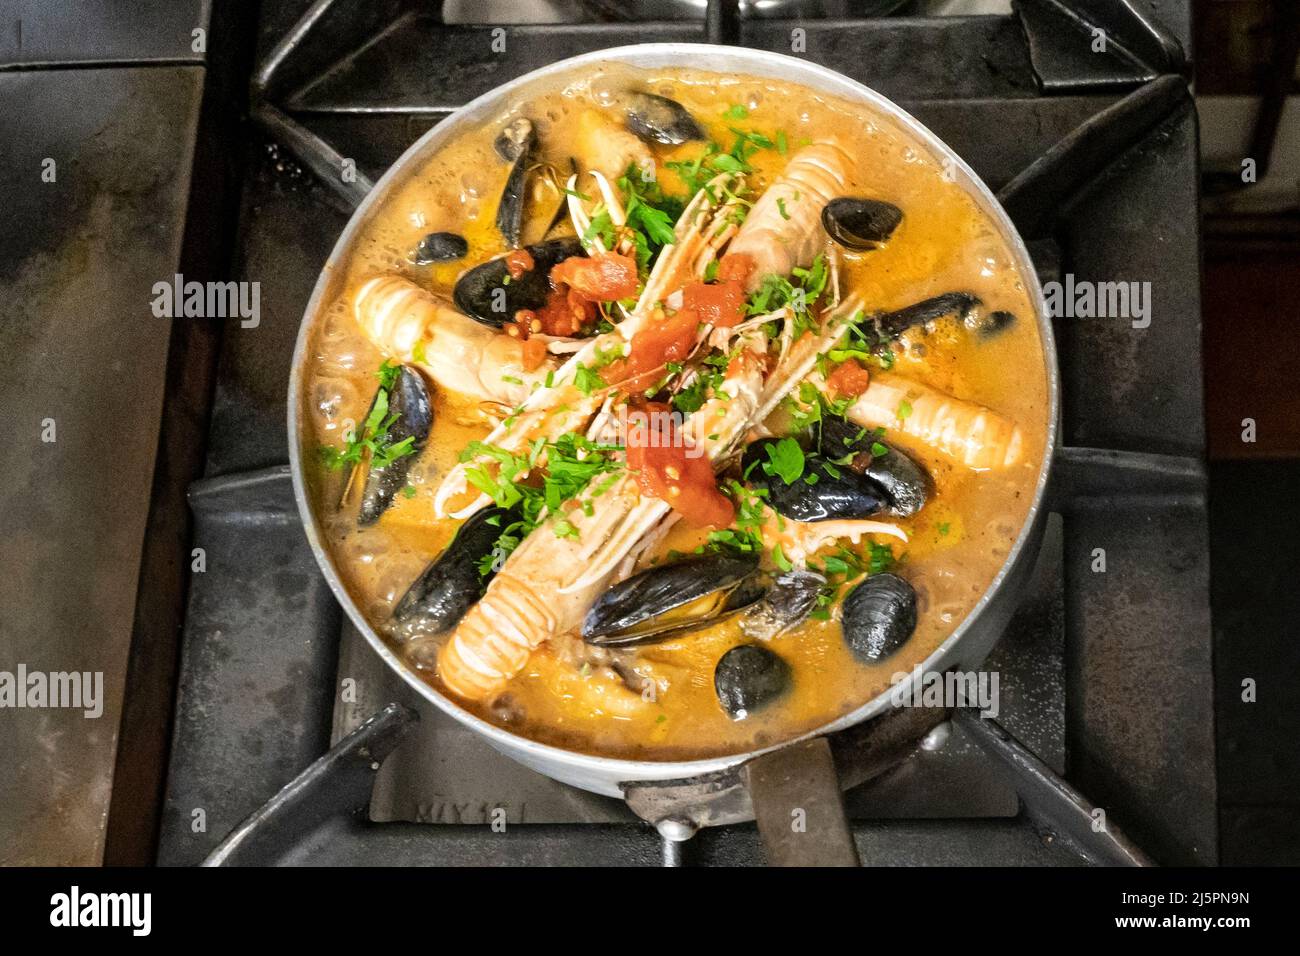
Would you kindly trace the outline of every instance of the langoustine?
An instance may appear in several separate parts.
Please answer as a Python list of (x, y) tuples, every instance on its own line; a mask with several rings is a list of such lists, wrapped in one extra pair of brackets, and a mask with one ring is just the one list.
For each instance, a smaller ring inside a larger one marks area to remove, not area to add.
[[(517, 453), (533, 442), (584, 429), (601, 408), (606, 396), (602, 390), (583, 391), (574, 384), (580, 368), (589, 368), (606, 356), (626, 354), (633, 337), (657, 317), (660, 303), (689, 280), (701, 276), (736, 229), (732, 220), (733, 198), (718, 204), (703, 189), (684, 210), (675, 227), (675, 242), (663, 248), (632, 311), (614, 330), (591, 339), (538, 387), (532, 389), (515, 410), (483, 440), (486, 445)], [(434, 496), (435, 513), (442, 516), (465, 517), (490, 503), (485, 494), (453, 508), (453, 502), (467, 493), (469, 467), (496, 467), (490, 458), (476, 457), (451, 468), (440, 484)], [(724, 193), (735, 178), (725, 173), (713, 182)], [(573, 202), (576, 220), (586, 212)]]
[[(896, 434), (906, 435), (958, 463), (975, 470), (1006, 469), (1020, 463), (1025, 452), (1025, 443), (1020, 427), (1014, 422), (980, 404), (955, 398), (930, 387), (890, 373), (872, 372), (868, 387), (843, 410), (844, 418), (866, 428), (885, 428)], [(825, 379), (817, 375), (811, 379), (819, 388), (826, 389)]]
[(408, 279), (393, 274), (370, 278), (359, 287), (354, 299), (354, 313), (357, 323), (370, 341), (390, 358), (419, 367), (439, 386), (482, 399), (516, 405), (545, 380), (556, 365), (541, 341), (528, 342), (500, 334), (476, 322)]
[[(499, 690), (525, 666), (533, 650), (554, 637), (576, 628), (596, 595), (604, 588), (631, 551), (671, 510), (667, 500), (642, 494), (635, 476), (625, 474), (591, 511), (575, 509), (564, 518), (577, 529), (577, 538), (556, 536), (544, 523), (516, 549), (477, 605), (473, 607), (441, 650), (438, 666), (439, 677), (453, 693), (469, 700), (483, 700)], [(807, 347), (795, 350), (769, 376), (767, 371), (768, 317), (761, 317), (735, 333), (738, 346), (722, 384), (686, 422), (687, 440), (715, 463), (734, 449), (761, 411), (779, 401), (784, 391), (764, 388), (769, 378), (793, 388), (817, 356)], [(813, 215), (794, 217), (779, 204), (760, 200), (726, 251), (730, 256), (739, 244), (745, 255), (785, 270), (809, 263), (819, 246), (818, 206), (809, 205)], [(805, 177), (824, 184), (835, 174), (841, 184), (847, 176), (848, 157), (838, 147), (824, 143), (805, 148), (790, 161), (789, 170), (768, 189), (786, 197), (812, 189)], [(853, 310), (851, 305), (841, 306), (830, 322), (837, 335)], [(808, 242), (798, 233), (812, 229), (815, 237)], [(797, 375), (782, 366), (793, 360)]]

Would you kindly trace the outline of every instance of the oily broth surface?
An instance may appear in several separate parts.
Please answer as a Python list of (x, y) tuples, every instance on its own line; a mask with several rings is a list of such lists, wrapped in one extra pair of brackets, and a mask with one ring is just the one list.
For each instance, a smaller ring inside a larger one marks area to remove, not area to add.
[[(507, 170), (492, 151), (492, 139), (509, 116), (525, 114), (538, 125), (543, 156), (561, 159), (581, 111), (601, 102), (605, 91), (631, 85), (670, 96), (685, 105), (725, 149), (732, 141), (729, 124), (769, 134), (785, 130), (792, 154), (803, 141), (834, 138), (858, 161), (846, 193), (884, 198), (904, 210), (904, 220), (884, 249), (844, 256), (843, 285), (862, 292), (870, 308), (893, 309), (955, 288), (975, 292), (990, 310), (1008, 310), (1021, 320), (987, 342), (947, 331), (907, 340), (893, 372), (994, 409), (1020, 424), (1027, 445), (1021, 464), (1004, 472), (972, 472), (892, 433), (887, 437), (927, 467), (937, 491), (918, 516), (899, 522), (911, 539), (907, 545), (884, 537), (905, 560), (896, 569), (916, 587), (921, 605), (917, 630), (906, 646), (884, 664), (866, 667), (853, 659), (839, 636), (838, 607), (831, 621), (812, 621), (770, 643), (794, 671), (793, 689), (782, 700), (740, 722), (729, 720), (713, 691), (713, 665), (742, 638), (734, 620), (640, 649), (631, 661), (661, 689), (653, 703), (642, 703), (607, 666), (581, 666), (585, 647), (576, 637), (563, 637), (538, 651), (496, 704), (470, 705), (470, 711), (523, 735), (573, 749), (626, 758), (676, 760), (746, 751), (815, 729), (865, 703), (935, 650), (978, 601), (1007, 556), (1032, 499), (1046, 436), (1048, 389), (1032, 307), (1004, 242), (965, 191), (945, 178), (939, 161), (884, 115), (779, 81), (676, 70), (639, 71), (619, 66), (516, 104), (493, 124), (453, 141), (394, 187), (359, 232), (340, 282), (341, 294), (318, 319), (305, 378), (306, 448), (336, 443), (348, 424), (363, 418), (376, 384), (373, 373), (383, 358), (354, 327), (349, 303), (360, 281), (380, 273), (397, 272), (446, 297), (461, 272), (506, 250), (492, 222)], [(336, 565), (362, 611), (382, 634), (393, 605), (429, 560), (446, 546), (457, 523), (433, 518), (431, 493), (464, 446), (491, 427), (474, 401), (433, 388), (435, 427), (427, 447), (411, 470), (412, 498), (399, 497), (374, 528), (359, 530), (352, 514), (337, 511), (341, 480), (322, 468), (307, 467), (310, 494)], [(471, 247), (465, 261), (431, 267), (413, 267), (405, 256), (423, 235), (440, 229), (462, 233)], [(789, 159), (766, 149), (752, 157), (751, 184), (761, 190)], [(666, 190), (681, 191), (678, 179), (662, 162), (694, 156), (700, 145), (655, 150)], [(703, 535), (678, 524), (657, 550), (689, 550)], [(408, 653), (408, 659), (433, 685), (436, 643)], [(738, 102), (750, 110), (744, 121), (726, 120), (721, 113)]]

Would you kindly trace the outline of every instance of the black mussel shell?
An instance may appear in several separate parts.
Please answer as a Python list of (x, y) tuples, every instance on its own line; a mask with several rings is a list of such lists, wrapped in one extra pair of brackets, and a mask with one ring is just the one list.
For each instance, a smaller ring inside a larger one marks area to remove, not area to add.
[(844, 465), (835, 464), (817, 454), (805, 453), (803, 474), (789, 485), (783, 478), (765, 473), (762, 463), (769, 460), (765, 447), (779, 439), (764, 438), (750, 444), (742, 457), (743, 475), (750, 484), (766, 489), (768, 504), (781, 515), (794, 520), (807, 522), (861, 519), (877, 514), (887, 506), (883, 490), (867, 477)]
[(928, 500), (931, 487), (929, 477), (922, 467), (898, 449), (887, 445), (888, 452), (882, 456), (874, 456), (864, 475), (885, 491), (887, 502), (885, 513), (895, 517), (910, 517), (919, 512)]
[(876, 323), (882, 334), (894, 339), (910, 328), (924, 325), (942, 318), (950, 316), (963, 323), (973, 309), (981, 305), (981, 300), (973, 294), (964, 292), (949, 292), (923, 300), (907, 307), (877, 316)]
[(583, 621), (582, 636), (587, 643), (600, 646), (617, 646), (637, 644), (659, 639), (715, 621), (758, 600), (763, 592), (753, 577), (758, 565), (757, 556), (704, 555), (648, 568), (611, 587), (591, 607)]
[(388, 444), (397, 444), (410, 436), (414, 452), (396, 459), (385, 466), (368, 470), (358, 517), (360, 526), (371, 526), (391, 504), (396, 494), (405, 486), (409, 469), (426, 443), (433, 421), (432, 407), (428, 390), (421, 374), (403, 365), (388, 395), (388, 412), (396, 417), (387, 433)]
[(644, 92), (633, 91), (625, 94), (623, 103), (626, 109), (626, 127), (641, 139), (668, 145), (678, 145), (690, 141), (706, 139), (703, 129), (682, 105), (668, 98)]
[(891, 573), (880, 573), (869, 577), (851, 591), (844, 599), (841, 614), (842, 637), (855, 657), (865, 663), (878, 663), (894, 653), (913, 635), (917, 621), (917, 600), (915, 592), (907, 581)]
[(502, 531), (518, 518), (514, 512), (498, 507), (489, 507), (476, 512), (458, 530), (452, 541), (440, 556), (430, 563), (394, 607), (393, 620), (398, 636), (406, 640), (443, 633), (456, 625), (483, 593), (497, 569), (491, 567), (485, 575), (480, 573), (481, 562), (491, 554)]
[(806, 570), (794, 570), (776, 576), (763, 598), (743, 611), (740, 620), (741, 631), (749, 638), (766, 640), (778, 636), (804, 621), (816, 605), (819, 594), (827, 582), (825, 576)]
[(886, 497), (885, 513), (897, 517), (909, 517), (919, 512), (929, 498), (932, 486), (931, 480), (923, 467), (897, 448), (876, 439), (873, 430), (862, 428), (840, 416), (824, 415), (820, 424), (820, 453), (831, 460), (840, 460), (849, 454), (870, 454), (873, 447), (878, 444), (886, 449), (885, 455), (871, 455), (869, 464), (863, 470), (855, 462), (847, 466), (859, 471), (883, 490)]
[(534, 262), (534, 269), (518, 279), (510, 279), (504, 256), (489, 260), (464, 273), (455, 284), (452, 300), (458, 309), (481, 323), (498, 328), (512, 321), (517, 311), (524, 309), (536, 310), (544, 307), (550, 294), (549, 272), (557, 263), (576, 255), (586, 255), (577, 237), (562, 237), (526, 247)]
[(524, 117), (511, 122), (498, 137), (494, 145), (499, 155), (511, 162), (512, 167), (497, 209), (495, 222), (510, 248), (518, 248), (520, 244), (529, 173), (536, 137), (532, 123)]
[(494, 149), (499, 158), (508, 163), (512, 163), (532, 151), (536, 143), (536, 133), (533, 123), (526, 118), (520, 117), (510, 122), (494, 140)]
[(410, 258), (416, 265), (424, 265), (441, 262), (455, 261), (464, 258), (468, 252), (468, 242), (461, 236), (451, 232), (435, 232), (427, 235), (418, 243)]
[(740, 645), (726, 652), (716, 665), (714, 677), (715, 690), (722, 707), (732, 719), (741, 720), (785, 694), (792, 683), (791, 669), (784, 659), (771, 650), (758, 645)]
[(1016, 317), (1013, 313), (1003, 310), (998, 310), (979, 314), (973, 322), (974, 329), (981, 338), (991, 338), (1001, 333), (1015, 323)]
[(823, 209), (821, 218), (825, 230), (835, 241), (849, 249), (861, 251), (874, 249), (889, 238), (902, 220), (904, 214), (897, 206), (880, 200), (846, 197), (841, 197), (830, 200)]

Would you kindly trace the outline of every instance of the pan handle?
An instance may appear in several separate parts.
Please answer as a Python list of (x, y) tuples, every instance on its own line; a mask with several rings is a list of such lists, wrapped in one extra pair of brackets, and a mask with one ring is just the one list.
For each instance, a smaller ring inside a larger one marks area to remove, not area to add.
[(839, 778), (826, 737), (817, 737), (761, 755), (744, 765), (743, 776), (753, 804), (754, 815), (769, 863), (775, 866), (859, 866), (859, 857), (845, 814)]

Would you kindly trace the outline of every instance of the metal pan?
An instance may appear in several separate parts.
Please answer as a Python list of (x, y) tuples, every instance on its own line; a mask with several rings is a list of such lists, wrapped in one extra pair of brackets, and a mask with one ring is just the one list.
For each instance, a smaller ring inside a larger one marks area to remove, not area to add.
[[(1048, 381), (1049, 421), (1043, 460), (1028, 515), (1002, 568), (971, 612), (921, 666), (924, 671), (978, 667), (998, 639), (1016, 605), (1037, 553), (1044, 518), (1042, 502), (1057, 441), (1059, 378), (1052, 329), (1039, 284), (1025, 245), (991, 192), (962, 159), (919, 122), (883, 96), (835, 72), (797, 58), (764, 51), (700, 44), (647, 44), (600, 51), (561, 61), (512, 81), (476, 99), (425, 134), (388, 171), (354, 213), (323, 270), (307, 308), (295, 350), (288, 400), (289, 447), (295, 496), (310, 545), (336, 598), (379, 656), (425, 699), (479, 734), (494, 748), (540, 773), (590, 791), (628, 799), (633, 808), (652, 821), (689, 827), (749, 818), (755, 811), (750, 793), (771, 792), (771, 774), (762, 772), (799, 757), (806, 766), (784, 768), (787, 782), (831, 765), (818, 751), (827, 745), (814, 742), (876, 719), (892, 708), (888, 691), (851, 712), (802, 737), (754, 752), (691, 761), (634, 761), (572, 751), (538, 743), (481, 720), (425, 682), (396, 655), (370, 625), (343, 584), (333, 559), (323, 544), (319, 520), (308, 498), (303, 468), (309, 452), (303, 410), (304, 367), (314, 323), (345, 281), (341, 268), (359, 231), (412, 166), (417, 168), (452, 139), (491, 120), (535, 90), (553, 88), (595, 66), (612, 62), (642, 68), (707, 66), (711, 71), (752, 75), (796, 83), (884, 113), (915, 136), (952, 174), (1002, 233), (1034, 307)], [(840, 774), (840, 783), (851, 786), (858, 774)]]

